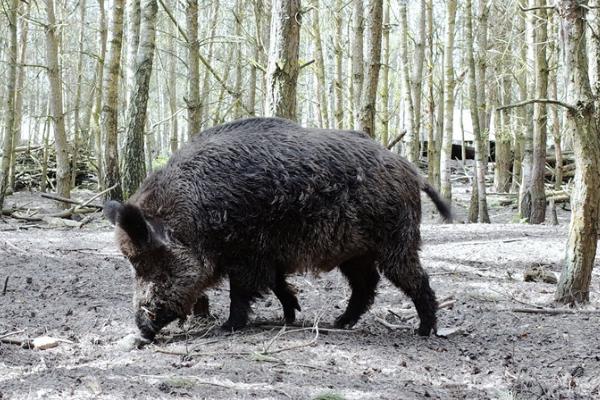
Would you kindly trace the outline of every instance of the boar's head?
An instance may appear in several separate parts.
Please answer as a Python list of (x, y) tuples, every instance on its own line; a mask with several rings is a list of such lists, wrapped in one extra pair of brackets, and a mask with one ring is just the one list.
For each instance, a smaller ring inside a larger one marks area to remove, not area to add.
[(196, 300), (202, 293), (204, 272), (198, 259), (188, 247), (172, 237), (170, 230), (160, 219), (146, 216), (137, 205), (110, 201), (104, 207), (104, 212), (107, 217), (116, 227), (116, 238), (122, 252), (128, 259), (133, 267), (135, 280), (134, 299), (135, 321), (144, 339), (153, 340), (158, 331), (177, 318), (184, 318), (192, 312)]

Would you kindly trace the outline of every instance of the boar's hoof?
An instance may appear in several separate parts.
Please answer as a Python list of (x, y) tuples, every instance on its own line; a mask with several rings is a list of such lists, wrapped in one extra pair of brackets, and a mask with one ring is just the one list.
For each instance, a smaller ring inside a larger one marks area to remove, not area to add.
[(239, 330), (245, 327), (246, 326), (246, 322), (242, 322), (229, 319), (222, 326), (221, 324), (221, 329), (227, 332), (230, 332)]
[(354, 318), (350, 317), (345, 314), (341, 314), (338, 318), (337, 317), (334, 323), (334, 327), (340, 329), (349, 329), (353, 327), (358, 321), (358, 318)]
[(421, 323), (417, 331), (418, 335), (423, 336), (430, 336), (431, 331), (433, 330), (435, 334), (436, 330), (437, 331), (435, 323), (431, 324), (432, 323)]

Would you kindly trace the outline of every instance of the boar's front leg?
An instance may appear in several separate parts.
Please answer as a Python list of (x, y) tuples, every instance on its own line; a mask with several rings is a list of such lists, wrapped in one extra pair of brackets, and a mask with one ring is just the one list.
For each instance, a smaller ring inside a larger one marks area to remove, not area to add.
[(352, 290), (350, 298), (345, 312), (336, 319), (334, 325), (338, 328), (351, 328), (369, 308), (372, 304), (374, 300), (376, 288), (380, 278), (372, 256), (368, 255), (363, 255), (351, 259), (341, 264), (339, 268), (342, 273), (347, 279)]
[(237, 330), (243, 328), (248, 323), (248, 317), (253, 300), (260, 296), (260, 291), (249, 288), (244, 284), (243, 280), (230, 274), (229, 276), (230, 286), (230, 312), (228, 320), (222, 325), (222, 329), (229, 331)]
[(295, 310), (301, 311), (301, 309), (294, 290), (285, 279), (285, 274), (278, 272), (275, 278), (275, 282), (271, 289), (281, 303), (284, 311), (284, 319), (286, 324), (292, 324), (295, 320)]
[(208, 317), (210, 316), (209, 305), (209, 300), (208, 296), (204, 293), (201, 293), (198, 297), (194, 306), (193, 311), (194, 316), (203, 318)]

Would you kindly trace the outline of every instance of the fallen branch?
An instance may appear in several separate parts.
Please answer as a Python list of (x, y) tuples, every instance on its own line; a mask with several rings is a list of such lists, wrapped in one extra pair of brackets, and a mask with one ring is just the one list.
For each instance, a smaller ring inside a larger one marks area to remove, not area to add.
[(0, 338), (0, 343), (11, 344), (20, 346), (27, 349), (31, 349), (34, 347), (33, 344), (33, 340), (31, 339), (18, 339), (4, 338)]
[[(56, 201), (74, 205), (80, 205), (80, 207), (83, 203), (82, 201), (66, 198), (53, 194), (45, 193), (41, 193), (40, 195), (41, 197), (50, 199)], [(95, 204), (91, 204), (88, 206), (97, 208), (102, 210), (103, 206), (101, 205)]]
[(518, 313), (541, 314), (551, 315), (572, 314), (590, 314), (595, 315), (600, 314), (600, 310), (580, 310), (566, 309), (538, 308), (515, 308), (507, 310), (509, 311)]

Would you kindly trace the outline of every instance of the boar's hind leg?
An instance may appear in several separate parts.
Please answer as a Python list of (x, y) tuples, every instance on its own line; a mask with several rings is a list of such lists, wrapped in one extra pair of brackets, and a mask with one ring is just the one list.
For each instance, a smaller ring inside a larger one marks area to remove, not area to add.
[(402, 263), (390, 263), (386, 262), (381, 264), (380, 268), (391, 282), (398, 287), (412, 299), (420, 319), (420, 324), (418, 330), (418, 334), (422, 336), (429, 336), (433, 328), (434, 332), (436, 328), (436, 320), (437, 302), (434, 293), (429, 284), (429, 279), (427, 274), (421, 267), (417, 251), (414, 250), (402, 258)]
[(351, 328), (369, 308), (372, 304), (375, 296), (375, 292), (379, 279), (379, 274), (375, 266), (373, 258), (365, 255), (353, 258), (341, 264), (339, 268), (342, 273), (347, 279), (352, 291), (346, 310), (335, 321), (334, 326), (340, 328)]
[(295, 310), (301, 311), (294, 289), (286, 282), (284, 274), (278, 273), (275, 279), (275, 283), (271, 289), (281, 303), (283, 308), (285, 322), (288, 324), (292, 324), (295, 320)]
[(237, 330), (246, 326), (248, 319), (248, 315), (250, 311), (250, 305), (255, 298), (260, 297), (260, 293), (258, 291), (252, 290), (246, 287), (237, 279), (233, 279), (230, 275), (230, 312), (228, 320), (222, 325), (222, 329), (229, 331)]

